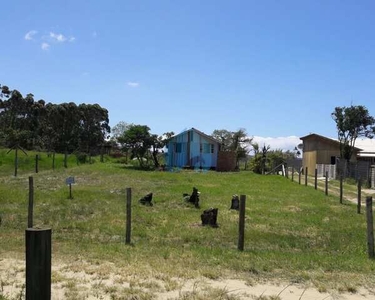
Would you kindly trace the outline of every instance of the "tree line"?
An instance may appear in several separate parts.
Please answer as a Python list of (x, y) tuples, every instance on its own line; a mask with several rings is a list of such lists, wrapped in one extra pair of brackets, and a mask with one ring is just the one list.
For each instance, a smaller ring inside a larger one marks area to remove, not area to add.
[[(129, 159), (136, 160), (138, 164), (141, 168), (157, 168), (164, 164), (163, 157), (164, 149), (168, 149), (168, 143), (174, 134), (173, 132), (167, 132), (161, 135), (151, 133), (149, 127), (145, 125), (131, 124), (122, 121), (113, 127), (111, 140), (114, 148), (119, 146), (119, 150), (125, 155), (125, 163), (129, 163)], [(248, 136), (246, 129), (242, 128), (236, 131), (231, 131), (224, 129), (218, 129), (213, 131), (211, 136), (221, 143), (220, 151), (231, 151), (236, 153), (236, 163), (238, 170), (241, 166), (260, 174), (270, 171), (274, 167), (289, 160), (299, 157), (300, 153), (299, 149), (295, 147), (294, 151), (283, 151), (280, 149), (271, 150), (269, 145), (260, 145), (254, 142), (252, 138)]]
[(11, 90), (8, 86), (0, 85), (0, 145), (4, 147), (21, 147), (28, 150), (39, 150), (54, 151), (64, 153), (81, 152), (89, 154), (97, 153), (104, 144), (109, 136), (110, 131), (108, 111), (98, 104), (77, 104), (73, 102), (57, 104), (47, 103), (43, 100), (36, 101), (33, 94), (29, 93), (25, 97), (17, 90)]

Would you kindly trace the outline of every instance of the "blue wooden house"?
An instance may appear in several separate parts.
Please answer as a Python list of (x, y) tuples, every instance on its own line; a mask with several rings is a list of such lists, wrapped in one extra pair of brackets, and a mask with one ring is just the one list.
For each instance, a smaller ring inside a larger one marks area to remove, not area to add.
[(212, 137), (194, 128), (185, 131), (172, 137), (168, 144), (167, 163), (167, 167), (194, 168), (215, 169), (217, 166), (217, 159), (220, 148), (220, 143)]

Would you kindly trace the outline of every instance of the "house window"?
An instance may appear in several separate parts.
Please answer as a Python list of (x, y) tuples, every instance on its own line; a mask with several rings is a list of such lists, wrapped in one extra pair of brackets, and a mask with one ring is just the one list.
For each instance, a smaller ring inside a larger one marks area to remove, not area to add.
[(214, 153), (214, 144), (210, 144), (210, 151), (211, 149), (210, 153)]
[(182, 151), (182, 143), (175, 143), (175, 152), (177, 153), (181, 153)]
[(193, 141), (194, 133), (195, 132), (191, 131), (189, 132), (190, 136), (190, 141), (192, 142)]
[(211, 149), (210, 144), (206, 143), (204, 143), (203, 146), (203, 153), (210, 153)]

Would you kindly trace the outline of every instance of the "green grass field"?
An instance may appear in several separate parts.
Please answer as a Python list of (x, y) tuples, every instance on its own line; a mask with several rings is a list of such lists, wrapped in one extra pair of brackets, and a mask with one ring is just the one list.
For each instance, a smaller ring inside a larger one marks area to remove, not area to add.
[[(27, 223), (28, 176), (34, 176), (35, 192), (34, 225), (38, 227), (51, 227), (53, 231), (53, 258), (71, 263), (80, 258), (97, 264), (103, 261), (109, 261), (139, 275), (161, 274), (165, 276), (191, 278), (202, 276), (213, 279), (231, 277), (252, 281), (281, 280), (297, 283), (311, 283), (321, 290), (333, 288), (341, 290), (350, 290), (360, 286), (370, 286), (375, 284), (375, 261), (368, 260), (365, 213), (357, 214), (355, 204), (347, 202), (340, 205), (337, 196), (325, 196), (323, 192), (297, 183), (280, 176), (262, 176), (249, 172), (229, 173), (184, 171), (176, 172), (142, 171), (129, 168), (108, 159), (103, 163), (86, 164), (77, 166), (73, 158), (68, 169), (62, 167), (62, 157), (58, 158), (58, 167), (51, 171), (49, 158), (42, 154), (39, 174), (33, 174), (33, 161), (24, 162), (16, 179), (12, 174), (13, 161), (7, 156), (1, 155), (0, 176), (0, 212), (2, 219), (0, 230), (0, 257), (24, 257), (24, 233)], [(232, 194), (247, 194), (245, 232), (245, 251), (237, 252), (238, 228), (238, 211), (229, 210)], [(133, 217), (132, 245), (124, 245), (126, 193), (126, 187), (131, 187), (133, 195), (132, 212)], [(201, 227), (200, 216), (203, 210), (211, 207), (219, 208), (218, 228)], [(191, 193), (193, 185), (201, 192), (201, 209), (197, 209), (183, 201), (182, 193)], [(140, 206), (138, 199), (150, 192), (154, 193), (154, 207)], [(73, 187), (73, 199), (68, 199), (69, 191), (64, 180), (69, 176), (74, 176), (77, 182)]]

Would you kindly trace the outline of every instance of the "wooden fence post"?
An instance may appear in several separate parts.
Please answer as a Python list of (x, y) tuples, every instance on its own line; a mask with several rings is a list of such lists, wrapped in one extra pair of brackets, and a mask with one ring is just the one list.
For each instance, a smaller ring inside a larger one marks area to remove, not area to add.
[(38, 165), (39, 161), (39, 156), (40, 155), (36, 154), (35, 159), (35, 173), (38, 173), (38, 169), (40, 168), (38, 168), (39, 164)]
[(246, 199), (246, 195), (240, 195), (239, 217), (239, 230), (238, 249), (239, 251), (243, 251), (244, 249), (244, 242), (245, 224), (245, 215)]
[(131, 196), (131, 188), (127, 188), (126, 191), (127, 198), (126, 207), (126, 237), (125, 242), (126, 244), (130, 244), (131, 242)]
[(67, 149), (64, 153), (64, 168), (65, 168), (69, 167), (67, 165), (67, 158), (68, 154), (67, 153)]
[(343, 201), (343, 176), (341, 173), (340, 178), (340, 202), (342, 205)]
[(291, 179), (293, 183), (294, 181), (294, 166), (292, 166), (292, 176)]
[(104, 153), (103, 146), (101, 146), (100, 155), (100, 162), (103, 163), (104, 161)]
[(357, 213), (360, 214), (361, 212), (361, 178), (359, 178), (358, 181), (357, 188), (358, 192), (357, 199)]
[(366, 204), (367, 228), (367, 236), (368, 252), (369, 258), (373, 259), (374, 258), (375, 258), (374, 246), (374, 242), (373, 223), (373, 217), (372, 202), (372, 198), (373, 197), (369, 196), (367, 197), (366, 198)]
[(51, 300), (51, 229), (40, 229), (28, 228), (25, 233), (26, 239), (26, 300)]
[(34, 193), (33, 178), (31, 175), (29, 178), (29, 195), (28, 212), (28, 228), (32, 228), (33, 226), (33, 211)]
[(309, 185), (308, 184), (308, 167), (306, 167), (305, 170), (305, 186)]
[(299, 172), (299, 180), (298, 178), (299, 182), (299, 186), (301, 183), (301, 169)]
[(289, 165), (285, 164), (285, 170), (286, 174), (285, 172), (286, 176), (287, 180), (289, 178), (288, 169), (289, 171), (288, 166)]
[(52, 159), (52, 168), (54, 171), (55, 167), (55, 152), (53, 152)]
[(17, 177), (18, 165), (18, 148), (16, 145), (15, 152), (15, 162), (14, 160), (15, 167), (14, 176)]
[(317, 175), (318, 171), (316, 167), (315, 169), (315, 178), (314, 185), (316, 191), (317, 189)]
[(325, 195), (328, 195), (328, 171), (326, 171), (325, 174)]

